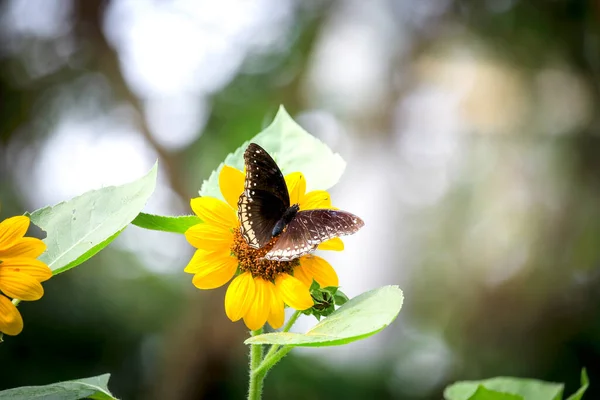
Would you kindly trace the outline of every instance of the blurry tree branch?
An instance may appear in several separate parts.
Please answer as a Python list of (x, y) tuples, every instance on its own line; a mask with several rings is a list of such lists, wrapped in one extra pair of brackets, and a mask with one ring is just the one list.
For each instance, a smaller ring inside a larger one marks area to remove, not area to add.
[(144, 115), (143, 103), (133, 92), (126, 81), (122, 73), (117, 52), (111, 47), (104, 34), (102, 24), (104, 16), (104, 12), (110, 1), (98, 0), (76, 1), (75, 30), (78, 37), (83, 38), (91, 43), (93, 49), (90, 53), (94, 57), (91, 67), (106, 76), (110, 82), (117, 98), (126, 102), (134, 109), (137, 115), (137, 123), (141, 133), (147, 141), (155, 150), (159, 156), (160, 165), (164, 168), (171, 186), (181, 199), (186, 199), (190, 197), (179, 170), (181, 166), (178, 160), (178, 155), (167, 151), (157, 142), (151, 132)]

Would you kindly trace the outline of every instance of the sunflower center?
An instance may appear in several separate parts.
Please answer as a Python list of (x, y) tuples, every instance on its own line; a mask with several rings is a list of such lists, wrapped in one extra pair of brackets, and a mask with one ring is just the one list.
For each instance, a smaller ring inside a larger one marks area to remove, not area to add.
[(292, 274), (293, 268), (299, 265), (299, 260), (285, 261), (277, 261), (265, 259), (264, 257), (277, 241), (277, 238), (273, 238), (268, 244), (259, 249), (256, 249), (249, 246), (242, 236), (240, 229), (235, 229), (233, 243), (231, 250), (235, 255), (239, 262), (239, 266), (242, 271), (251, 273), (253, 277), (260, 277), (266, 280), (273, 281), (279, 275), (283, 273)]

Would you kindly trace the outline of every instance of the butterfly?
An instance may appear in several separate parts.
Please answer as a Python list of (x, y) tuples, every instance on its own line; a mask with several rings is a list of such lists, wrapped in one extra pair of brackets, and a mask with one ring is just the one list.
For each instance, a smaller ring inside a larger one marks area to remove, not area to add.
[(244, 157), (246, 173), (245, 178), (245, 188), (238, 202), (238, 216), (241, 223), (241, 233), (250, 247), (258, 249), (263, 247), (275, 237), (279, 238), (265, 256), (266, 259), (278, 261), (289, 261), (314, 251), (320, 243), (333, 238), (357, 232), (365, 224), (360, 218), (348, 212), (329, 209), (300, 210), (298, 204), (290, 204), (290, 199), (284, 176), (271, 156), (259, 145), (252, 143), (245, 149)]

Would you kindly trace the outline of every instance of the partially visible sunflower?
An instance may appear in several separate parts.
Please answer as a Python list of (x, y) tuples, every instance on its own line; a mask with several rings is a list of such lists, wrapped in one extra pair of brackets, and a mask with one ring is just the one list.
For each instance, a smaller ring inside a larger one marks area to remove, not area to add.
[[(243, 318), (247, 327), (252, 330), (257, 330), (267, 322), (276, 329), (282, 326), (284, 321), (284, 303), (297, 310), (306, 310), (314, 305), (309, 289), (314, 279), (321, 287), (338, 286), (338, 277), (332, 266), (323, 258), (312, 255), (304, 256), (292, 261), (271, 261), (263, 258), (273, 245), (274, 241), (260, 249), (250, 248), (242, 236), (237, 215), (237, 206), (238, 200), (244, 189), (244, 173), (234, 168), (224, 165), (219, 176), (219, 184), (221, 192), (226, 202), (210, 197), (199, 197), (191, 200), (191, 206), (194, 212), (204, 223), (190, 227), (185, 234), (187, 241), (198, 249), (184, 271), (193, 274), (192, 283), (200, 289), (213, 289), (225, 284), (240, 272), (229, 285), (225, 298), (225, 313), (233, 322)], [(285, 177), (291, 204), (299, 204), (301, 210), (321, 208), (332, 208), (329, 194), (325, 191), (313, 191), (306, 193), (306, 182), (302, 173), (296, 172)], [(341, 239), (335, 238), (320, 244), (319, 249), (326, 250), (343, 250), (344, 246)]]
[(29, 217), (17, 216), (4, 220), (0, 224), (0, 332), (9, 335), (17, 335), (23, 330), (23, 320), (17, 308), (9, 298), (28, 301), (40, 299), (44, 293), (41, 282), (48, 280), (52, 275), (50, 268), (45, 264), (37, 259), (46, 249), (46, 245), (38, 238), (24, 237), (30, 223)]

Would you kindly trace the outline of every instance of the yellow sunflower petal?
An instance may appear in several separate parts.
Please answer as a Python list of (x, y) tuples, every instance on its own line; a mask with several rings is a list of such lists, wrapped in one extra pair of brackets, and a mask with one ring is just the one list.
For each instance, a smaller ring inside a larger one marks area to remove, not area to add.
[(341, 238), (338, 237), (327, 240), (316, 247), (320, 250), (325, 250), (340, 251), (344, 250), (344, 244)]
[(41, 283), (35, 278), (25, 273), (21, 272), (8, 271), (4, 269), (0, 269), (0, 289), (6, 296), (17, 299), (30, 301), (33, 300), (37, 300), (41, 298), (44, 292)]
[(235, 211), (224, 202), (218, 199), (211, 197), (199, 197), (191, 200), (191, 207), (195, 214), (206, 224), (223, 227), (228, 229), (237, 226), (237, 216)]
[(228, 250), (231, 246), (233, 242), (233, 234), (231, 230), (220, 226), (216, 226), (201, 223), (191, 227), (185, 232), (185, 236), (188, 242), (193, 246), (199, 249), (210, 251), (220, 251), (222, 252)]
[(235, 210), (237, 210), (237, 204), (240, 196), (244, 189), (245, 176), (242, 172), (230, 166), (224, 165), (219, 175), (219, 184), (222, 195), (230, 206)]
[(9, 258), (26, 257), (33, 258), (37, 258), (45, 251), (46, 247), (45, 243), (41, 240), (36, 238), (30, 237), (23, 237), (17, 241), (14, 245), (6, 249), (0, 250), (0, 260), (5, 260)]
[(305, 285), (310, 288), (311, 284), (312, 286), (313, 279), (312, 275), (300, 264), (300, 265), (294, 268), (294, 271), (293, 276), (298, 279)]
[(285, 273), (278, 276), (275, 281), (276, 288), (279, 294), (285, 303), (296, 310), (305, 310), (313, 306), (313, 301), (309, 291), (309, 287), (304, 284), (298, 279), (288, 274)]
[(255, 288), (255, 298), (247, 312), (243, 317), (245, 325), (251, 330), (256, 330), (264, 326), (268, 318), (271, 311), (272, 291), (271, 287), (272, 283), (261, 278), (254, 278)]
[(287, 186), (290, 198), (290, 204), (299, 204), (304, 196), (306, 189), (306, 182), (304, 176), (301, 172), (295, 172), (285, 176), (286, 186)]
[(326, 191), (320, 190), (316, 190), (305, 194), (300, 205), (300, 209), (304, 210), (313, 209), (328, 209), (332, 208), (330, 194)]
[(23, 327), (23, 321), (21, 316), (15, 305), (7, 298), (4, 296), (0, 295), (0, 332), (11, 336), (18, 335), (22, 331)]
[(21, 257), (11, 258), (3, 261), (0, 265), (0, 271), (7, 271), (15, 273), (24, 273), (34, 278), (39, 282), (46, 281), (52, 277), (52, 272), (46, 264), (36, 259)]
[(279, 295), (274, 285), (269, 281), (272, 294), (271, 299), (271, 306), (269, 316), (267, 320), (270, 326), (274, 329), (280, 328), (283, 324), (285, 319), (285, 315), (284, 308), (285, 306), (283, 301)]
[(229, 319), (235, 322), (240, 319), (247, 313), (255, 298), (255, 285), (253, 277), (248, 271), (239, 275), (230, 283), (225, 296), (225, 311)]
[(8, 249), (14, 245), (20, 239), (24, 236), (29, 226), (30, 221), (28, 217), (22, 216), (17, 216), (6, 219), (0, 223), (0, 250)]
[(192, 258), (184, 269), (184, 272), (188, 273), (195, 274), (199, 272), (204, 268), (212, 264), (217, 263), (223, 258), (230, 255), (230, 252), (218, 251), (209, 251), (200, 249), (196, 250)]
[(339, 282), (337, 274), (332, 266), (323, 258), (316, 256), (305, 256), (300, 259), (300, 265), (304, 268), (308, 275), (310, 275), (318, 282), (321, 287), (339, 286)]
[(195, 263), (194, 267), (195, 273), (192, 282), (198, 289), (213, 289), (224, 285), (233, 277), (238, 267), (238, 262), (236, 258), (228, 254), (222, 254), (206, 253), (198, 255), (203, 250), (198, 250), (190, 262), (190, 264)]

